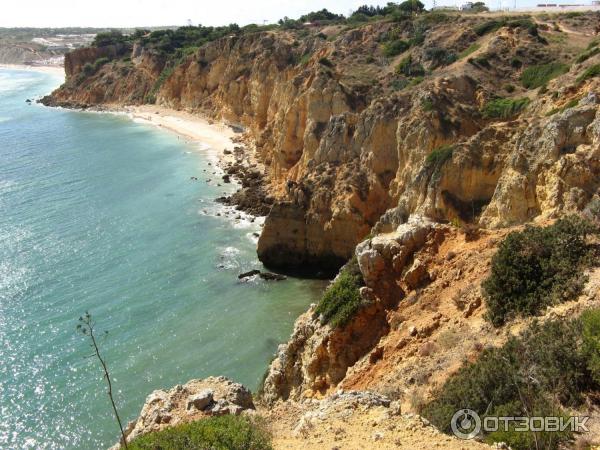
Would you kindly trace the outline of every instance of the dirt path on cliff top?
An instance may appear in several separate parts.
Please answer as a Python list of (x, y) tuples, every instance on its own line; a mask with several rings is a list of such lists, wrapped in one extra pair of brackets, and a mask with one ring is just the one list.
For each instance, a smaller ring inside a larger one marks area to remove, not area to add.
[(418, 416), (410, 414), (394, 414), (393, 409), (381, 406), (369, 407), (358, 404), (347, 403), (337, 404), (325, 408), (321, 406), (313, 408), (304, 403), (284, 402), (268, 412), (260, 412), (270, 425), (273, 436), (273, 447), (278, 450), (356, 450), (373, 449), (428, 450), (434, 448), (454, 450), (491, 449), (490, 446), (474, 441), (462, 440), (442, 433)]

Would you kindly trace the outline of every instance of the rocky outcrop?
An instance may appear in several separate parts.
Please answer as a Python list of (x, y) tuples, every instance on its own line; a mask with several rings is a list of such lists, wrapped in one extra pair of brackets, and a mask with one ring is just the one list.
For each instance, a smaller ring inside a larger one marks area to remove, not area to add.
[[(166, 427), (201, 419), (206, 417), (230, 414), (238, 415), (247, 410), (254, 410), (253, 400), (250, 391), (240, 384), (223, 377), (209, 377), (201, 380), (192, 380), (183, 385), (178, 385), (167, 391), (157, 390), (151, 393), (147, 398), (138, 418), (127, 425), (125, 434), (128, 442), (143, 434), (161, 430)], [(117, 445), (115, 449), (121, 448)]]
[(360, 291), (364, 305), (346, 326), (334, 328), (322, 324), (313, 307), (296, 321), (292, 335), (288, 343), (280, 346), (266, 376), (262, 391), (262, 398), (270, 403), (280, 399), (294, 399), (321, 396), (344, 379), (348, 369), (372, 350), (377, 343), (390, 330), (386, 315), (404, 296), (404, 291), (395, 279), (404, 274), (403, 281), (411, 286), (420, 284), (428, 279), (427, 271), (418, 260), (413, 258), (414, 254), (428, 243), (434, 245), (443, 239), (442, 229), (431, 221), (422, 217), (410, 217), (407, 223), (401, 225), (393, 232), (369, 239), (357, 246), (356, 253), (360, 269), (366, 284)]
[(114, 59), (130, 52), (131, 48), (124, 44), (117, 44), (100, 47), (86, 47), (74, 50), (66, 54), (64, 60), (64, 64), (67, 80), (81, 72), (84, 66), (89, 63), (92, 64), (100, 58)]

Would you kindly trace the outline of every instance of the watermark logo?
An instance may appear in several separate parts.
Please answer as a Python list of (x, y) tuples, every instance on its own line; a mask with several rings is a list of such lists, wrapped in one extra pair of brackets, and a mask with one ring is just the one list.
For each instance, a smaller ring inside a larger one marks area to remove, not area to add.
[(481, 419), (475, 411), (468, 409), (461, 409), (463, 410), (456, 411), (451, 420), (451, 428), (455, 436), (461, 439), (472, 439), (480, 433), (482, 424)]
[(590, 431), (586, 426), (589, 416), (574, 416), (570, 417), (548, 416), (519, 417), (507, 416), (487, 416), (482, 420), (480, 416), (474, 411), (470, 409), (462, 409), (455, 412), (451, 420), (451, 429), (456, 437), (467, 440), (475, 437), (482, 431), (489, 433), (497, 431), (507, 431), (512, 430), (518, 432), (562, 432), (566, 430), (579, 433)]

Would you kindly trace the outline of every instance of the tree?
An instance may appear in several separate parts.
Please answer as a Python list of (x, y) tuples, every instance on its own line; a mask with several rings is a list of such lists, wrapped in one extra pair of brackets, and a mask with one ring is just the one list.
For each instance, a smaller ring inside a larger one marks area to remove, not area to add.
[(471, 8), (471, 11), (476, 12), (485, 12), (489, 11), (489, 9), (484, 2), (480, 1), (476, 1), (478, 2), (474, 2)]
[(126, 42), (129, 39), (128, 36), (124, 36), (121, 31), (117, 30), (113, 30), (113, 31), (101, 33), (98, 33), (93, 40), (92, 45), (96, 47), (103, 47), (117, 44)]
[[(115, 417), (118, 423), (122, 439), (123, 444), (126, 450), (128, 448), (126, 438), (120, 417), (113, 397), (112, 384), (106, 361), (101, 355), (94, 331), (95, 324), (90, 313), (86, 311), (85, 315), (79, 318), (79, 323), (77, 326), (77, 330), (85, 336), (89, 337), (91, 342), (90, 345), (95, 352), (90, 357), (95, 356), (100, 362), (103, 372), (103, 376), (106, 381), (108, 389), (107, 393), (109, 397)], [(105, 335), (109, 333), (106, 330)]]
[(304, 22), (327, 21), (341, 20), (345, 19), (343, 15), (336, 14), (331, 12), (324, 8), (324, 9), (315, 12), (311, 12), (300, 17), (299, 21)]
[(407, 0), (401, 3), (398, 6), (401, 11), (415, 13), (419, 13), (424, 11), (424, 5), (421, 1), (417, 0)]

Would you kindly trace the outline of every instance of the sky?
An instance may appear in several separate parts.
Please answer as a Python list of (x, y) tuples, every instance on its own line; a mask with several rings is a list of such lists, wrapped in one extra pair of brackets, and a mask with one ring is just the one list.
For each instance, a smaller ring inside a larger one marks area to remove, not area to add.
[(189, 19), (195, 25), (223, 25), (231, 23), (245, 24), (252, 23), (275, 22), (284, 16), (295, 18), (307, 12), (325, 8), (337, 13), (347, 14), (366, 2), (370, 4), (384, 4), (388, 1), (344, 0), (184, 0), (97, 0), (93, 1), (79, 0), (0, 0), (0, 27), (20, 27), (25, 26), (42, 27), (77, 26), (112, 27), (126, 27), (172, 25), (185, 25)]
[(233, 23), (244, 25), (250, 23), (272, 23), (285, 16), (296, 18), (307, 12), (326, 8), (333, 12), (346, 14), (363, 4), (384, 5), (388, 0), (240, 0), (96, 0), (92, 1), (80, 0), (0, 0), (0, 27), (50, 27), (73, 26), (100, 27), (129, 27), (175, 25), (185, 25), (189, 19), (195, 25), (222, 25)]
[[(60, 27), (65, 26), (110, 27), (179, 26), (187, 24), (189, 19), (194, 25), (225, 25), (233, 22), (242, 25), (250, 23), (272, 23), (285, 16), (296, 18), (305, 13), (326, 8), (333, 12), (347, 15), (362, 4), (385, 5), (388, 0), (208, 0), (18, 0), (0, 0), (0, 27)], [(465, 0), (437, 0), (438, 5), (461, 5)], [(490, 6), (497, 7), (500, 1), (512, 7), (514, 0), (488, 0)], [(536, 0), (519, 0), (519, 6), (532, 6), (536, 4)], [(432, 4), (432, 0), (422, 0), (428, 9)], [(589, 3), (589, 0), (580, 0), (575, 3)]]

